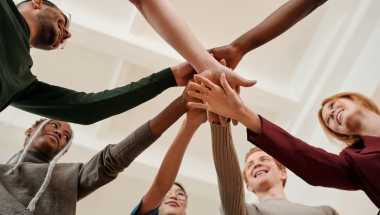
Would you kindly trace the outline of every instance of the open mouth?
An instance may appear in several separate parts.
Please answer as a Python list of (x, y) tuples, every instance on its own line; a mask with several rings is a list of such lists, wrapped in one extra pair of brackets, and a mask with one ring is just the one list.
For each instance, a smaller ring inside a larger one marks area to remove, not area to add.
[(268, 173), (268, 171), (266, 170), (261, 170), (257, 172), (256, 172), (254, 176), (254, 178), (256, 178), (264, 174)]
[(336, 118), (339, 125), (341, 125), (341, 116), (343, 112), (343, 110), (339, 111)]

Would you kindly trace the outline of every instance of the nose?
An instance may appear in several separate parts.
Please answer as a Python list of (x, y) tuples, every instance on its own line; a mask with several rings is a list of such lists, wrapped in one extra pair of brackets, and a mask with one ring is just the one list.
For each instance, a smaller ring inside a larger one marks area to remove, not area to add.
[(62, 133), (58, 130), (56, 130), (53, 132), (59, 136), (59, 139), (63, 138), (62, 137)]
[(66, 28), (64, 28), (63, 31), (63, 40), (71, 38), (72, 35), (70, 31)]
[(175, 192), (171, 191), (169, 197), (171, 199), (176, 199), (177, 201), (177, 194), (176, 196)]
[(330, 116), (333, 118), (331, 119), (335, 119), (334, 114), (335, 116), (335, 109), (333, 109), (332, 111), (331, 109)]

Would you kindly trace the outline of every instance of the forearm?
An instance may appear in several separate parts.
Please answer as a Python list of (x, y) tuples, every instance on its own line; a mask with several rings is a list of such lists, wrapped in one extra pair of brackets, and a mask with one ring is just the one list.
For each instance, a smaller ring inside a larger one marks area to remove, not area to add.
[(246, 214), (244, 191), (244, 186), (237, 155), (234, 147), (232, 137), (231, 138), (230, 126), (226, 127), (222, 127), (221, 125), (211, 124), (212, 140), (212, 145), (214, 161), (215, 166), (218, 178), (219, 189), (221, 201), (221, 208), (222, 206), (221, 214), (225, 215), (234, 214), (238, 214), (242, 215)]
[(236, 46), (243, 55), (256, 48), (270, 41), (280, 35), (286, 31), (309, 14), (313, 11), (328, 0), (290, 0), (274, 12), (257, 26), (250, 30), (234, 41), (231, 45)]
[(170, 67), (140, 80), (121, 87), (96, 93), (90, 93), (78, 92), (61, 87), (50, 85), (42, 82), (36, 81), (26, 89), (24, 93), (16, 101), (12, 103), (12, 106), (35, 114), (54, 119), (81, 124), (91, 124), (109, 117), (119, 114), (137, 106), (153, 98), (165, 90), (177, 85)]
[(240, 122), (245, 126), (252, 131), (256, 133), (260, 133), (262, 129), (261, 121), (259, 116), (253, 111), (249, 108), (247, 106), (243, 105), (236, 111), (236, 115), (234, 119), (238, 120)]
[(145, 18), (161, 37), (167, 42), (191, 64), (198, 73), (200, 73), (205, 70), (218, 64), (208, 53), (202, 45), (196, 38), (182, 17), (168, 0), (130, 0), (140, 11)]
[(117, 177), (117, 175), (130, 165), (136, 157), (157, 140), (158, 136), (154, 135), (150, 130), (149, 126), (149, 122), (146, 122), (118, 144), (113, 145), (109, 145), (92, 158), (90, 161), (83, 165), (80, 171), (80, 179), (78, 189), (78, 200), (86, 196), (95, 190), (111, 181)]
[(164, 158), (152, 185), (143, 199), (140, 207), (137, 214), (145, 214), (150, 211), (158, 207), (162, 202), (166, 194), (170, 189), (174, 183), (176, 178), (184, 155), (187, 147), (193, 135), (199, 126), (192, 124), (186, 119), (185, 119), (178, 133), (170, 147), (167, 152)]
[(183, 96), (181, 96), (176, 99), (170, 104), (161, 112), (150, 121), (150, 129), (155, 135), (159, 136), (164, 132), (182, 116), (183, 114), (187, 112), (187, 108), (186, 103), (182, 97)]
[(359, 189), (357, 181), (358, 180), (352, 160), (344, 155), (338, 155), (327, 152), (325, 150), (311, 146), (299, 139), (293, 136), (281, 128), (261, 117), (262, 131), (258, 133), (247, 130), (248, 141), (256, 145), (279, 161), (297, 175), (308, 183), (314, 186), (321, 186), (339, 188), (337, 189), (352, 190)]

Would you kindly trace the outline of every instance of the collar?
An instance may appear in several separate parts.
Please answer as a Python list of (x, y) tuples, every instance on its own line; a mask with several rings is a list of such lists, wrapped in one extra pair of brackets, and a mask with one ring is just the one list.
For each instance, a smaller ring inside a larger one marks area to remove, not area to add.
[[(50, 160), (44, 155), (40, 152), (35, 150), (28, 150), (23, 160), (23, 162), (38, 163), (40, 164), (45, 163), (50, 163)], [(20, 150), (10, 164), (16, 164), (20, 157), (23, 151), (24, 150)]]

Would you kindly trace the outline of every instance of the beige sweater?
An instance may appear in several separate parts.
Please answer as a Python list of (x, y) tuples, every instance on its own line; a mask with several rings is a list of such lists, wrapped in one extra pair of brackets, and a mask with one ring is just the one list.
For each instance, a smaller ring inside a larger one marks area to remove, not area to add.
[[(85, 197), (100, 187), (114, 180), (135, 158), (155, 141), (158, 137), (150, 132), (149, 122), (143, 125), (118, 144), (114, 145), (109, 145), (97, 154), (87, 163), (58, 163), (54, 168), (49, 185), (37, 203), (34, 215), (74, 215), (76, 211), (76, 205), (79, 200)], [(0, 164), (0, 215), (9, 215), (14, 214), (33, 215), (26, 208), (29, 203), (43, 183), (49, 165), (49, 161), (44, 155), (37, 151), (28, 151), (21, 166), (14, 174), (5, 176), (4, 173), (11, 169), (17, 161), (18, 157), (10, 164)], [(104, 198), (112, 198), (112, 196), (107, 196)]]
[(259, 204), (253, 204), (245, 203), (244, 188), (242, 173), (241, 173), (237, 156), (233, 143), (230, 127), (224, 128), (220, 125), (215, 124), (211, 124), (212, 136), (212, 142), (214, 161), (218, 178), (219, 189), (221, 200), (221, 214), (224, 215), (338, 215), (338, 213), (332, 208), (328, 206), (324, 206), (312, 207), (290, 202), (282, 198), (273, 198), (263, 201)]

